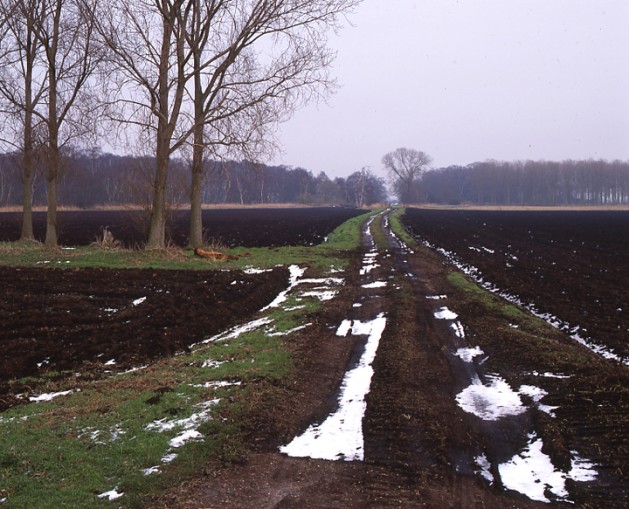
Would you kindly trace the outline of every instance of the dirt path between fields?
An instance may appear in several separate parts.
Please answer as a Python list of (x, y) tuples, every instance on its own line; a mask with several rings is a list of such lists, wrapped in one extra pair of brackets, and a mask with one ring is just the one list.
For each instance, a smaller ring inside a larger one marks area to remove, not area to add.
[[(243, 463), (219, 470), (208, 469), (205, 476), (190, 481), (159, 502), (165, 508), (376, 508), (399, 507), (460, 508), (527, 508), (548, 507), (546, 500), (559, 507), (623, 507), (628, 488), (622, 469), (627, 464), (625, 451), (616, 462), (621, 473), (608, 468), (603, 480), (584, 482), (569, 479), (574, 467), (574, 446), (587, 445), (580, 437), (589, 424), (587, 411), (577, 426), (569, 428), (564, 417), (552, 418), (541, 402), (543, 395), (518, 371), (519, 392), (496, 374), (502, 365), (486, 361), (494, 355), (474, 345), (481, 332), (494, 340), (498, 329), (481, 330), (461, 301), (450, 293), (444, 261), (433, 253), (414, 253), (392, 233), (386, 220), (379, 217), (365, 228), (363, 249), (346, 275), (346, 287), (318, 316), (316, 325), (289, 341), (297, 368), (291, 387), (286, 387), (286, 399), (267, 415), (261, 417), (252, 438), (256, 450)], [(362, 428), (361, 461), (347, 461), (291, 457), (278, 451), (313, 424), (320, 426), (329, 414), (337, 411), (344, 374), (357, 365), (366, 348), (367, 336), (353, 331), (353, 324), (363, 324), (381, 315), (387, 318), (375, 357)], [(599, 464), (611, 449), (603, 441), (622, 430), (627, 416), (622, 406), (615, 421), (598, 429)], [(537, 445), (553, 463), (537, 481), (527, 462)], [(532, 496), (522, 494), (528, 481), (542, 487)], [(628, 381), (623, 367), (613, 368), (614, 377)], [(560, 342), (552, 348), (574, 348)], [(626, 445), (626, 430), (619, 442)], [(470, 318), (470, 326), (459, 320)], [(482, 348), (489, 350), (490, 340)], [(529, 365), (529, 373), (538, 373)], [(557, 467), (563, 465), (563, 476)]]

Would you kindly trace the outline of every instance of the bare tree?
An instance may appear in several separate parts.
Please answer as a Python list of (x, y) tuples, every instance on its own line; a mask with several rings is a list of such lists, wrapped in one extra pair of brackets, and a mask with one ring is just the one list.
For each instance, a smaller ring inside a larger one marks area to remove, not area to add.
[(387, 154), (383, 157), (382, 162), (389, 174), (390, 180), (400, 200), (404, 203), (409, 203), (413, 201), (413, 187), (432, 162), (432, 158), (424, 152), (412, 149), (404, 148), (399, 148), (394, 151)]
[(332, 83), (328, 71), (334, 54), (327, 48), (326, 31), (339, 27), (340, 18), (358, 4), (360, 0), (221, 0), (191, 0), (191, 14), (186, 32), (188, 45), (192, 51), (191, 70), (193, 76), (192, 99), (194, 104), (192, 121), (194, 154), (192, 168), (190, 244), (196, 247), (202, 240), (201, 207), (201, 193), (203, 154), (209, 150), (214, 157), (224, 154), (241, 155), (253, 160), (273, 148), (270, 133), (277, 123), (291, 115), (297, 106), (313, 96), (329, 93)]
[(42, 45), (36, 36), (35, 26), (40, 23), (43, 12), (43, 3), (39, 0), (0, 0), (0, 16), (1, 28), (5, 34), (0, 41), (0, 96), (2, 100), (2, 111), (4, 115), (3, 142), (22, 153), (22, 219), (21, 238), (25, 240), (34, 238), (32, 216), (33, 187), (35, 174), (36, 133), (38, 126), (35, 113), (47, 89), (47, 68), (43, 64)]
[(152, 194), (147, 248), (159, 248), (165, 246), (167, 186), (170, 157), (185, 144), (189, 132), (182, 131), (180, 118), (185, 97), (186, 86), (191, 77), (185, 70), (191, 57), (190, 51), (186, 49), (183, 27), (187, 26), (190, 13), (188, 7), (192, 0), (115, 0), (103, 6), (98, 15), (98, 30), (110, 53), (112, 68), (111, 87), (108, 91), (113, 109), (111, 118), (137, 134), (144, 142), (145, 146), (152, 147), (155, 155), (155, 165), (152, 182)]
[(204, 161), (205, 154), (224, 159), (237, 155), (252, 159), (273, 147), (268, 134), (273, 126), (288, 115), (299, 103), (318, 93), (323, 93), (331, 84), (327, 72), (332, 56), (325, 44), (325, 29), (338, 26), (341, 16), (361, 0), (114, 0), (99, 14), (99, 30), (114, 56), (117, 80), (114, 102), (122, 107), (118, 120), (148, 135), (155, 148), (156, 161), (150, 229), (147, 248), (162, 247), (165, 241), (165, 196), (170, 157), (189, 143), (192, 151), (192, 167), (190, 244), (197, 245), (202, 242), (201, 203)]
[(58, 237), (57, 216), (58, 198), (58, 185), (62, 167), (62, 149), (78, 139), (94, 132), (96, 115), (93, 110), (99, 105), (94, 96), (90, 94), (89, 79), (95, 71), (100, 61), (101, 55), (97, 48), (93, 37), (95, 0), (40, 0), (40, 13), (33, 26), (36, 39), (41, 46), (46, 77), (45, 109), (33, 111), (47, 127), (47, 222), (45, 245), (49, 247), (57, 246)]

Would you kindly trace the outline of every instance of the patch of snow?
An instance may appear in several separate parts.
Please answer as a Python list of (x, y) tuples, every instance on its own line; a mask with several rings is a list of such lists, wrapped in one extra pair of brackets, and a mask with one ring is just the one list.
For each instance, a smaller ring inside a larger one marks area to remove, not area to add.
[(361, 303), (354, 303), (352, 307), (355, 308), (359, 308), (363, 306), (363, 304)]
[(342, 321), (342, 322), (339, 326), (336, 332), (336, 335), (339, 336), (343, 337), (347, 336), (347, 335), (351, 329), (352, 325), (352, 321), (348, 319), (346, 319)]
[(106, 499), (110, 501), (113, 501), (123, 496), (125, 492), (119, 492), (117, 491), (118, 487), (115, 487), (114, 489), (104, 493), (97, 495), (97, 498), (104, 499)]
[(426, 299), (431, 300), (440, 300), (447, 299), (447, 295), (429, 295), (431, 296), (426, 296)]
[(204, 360), (201, 366), (203, 368), (209, 368), (214, 369), (218, 368), (226, 362), (224, 361), (218, 361), (211, 359), (207, 359), (205, 360)]
[(455, 353), (456, 356), (460, 358), (465, 362), (473, 362), (474, 357), (482, 355), (484, 353), (481, 348), (477, 346), (473, 348), (459, 348)]
[(307, 291), (300, 294), (303, 297), (313, 297), (318, 299), (322, 302), (332, 300), (338, 293), (338, 291), (330, 290), (314, 290), (312, 291)]
[(141, 366), (135, 367), (128, 370), (123, 373), (124, 374), (126, 374), (141, 370), (148, 368), (148, 365), (143, 365)]
[(303, 434), (298, 436), (286, 446), (280, 447), (280, 451), (292, 457), (308, 457), (320, 459), (352, 461), (364, 459), (364, 443), (362, 427), (362, 423), (366, 407), (365, 396), (369, 392), (373, 370), (371, 365), (375, 357), (381, 336), (386, 326), (386, 319), (383, 313), (370, 322), (352, 322), (352, 333), (365, 333), (369, 328), (369, 335), (365, 349), (356, 367), (347, 372), (342, 383), (338, 410), (327, 418), (324, 422), (318, 425), (311, 425)]
[(463, 325), (458, 321), (453, 322), (450, 326), (454, 331), (456, 336), (460, 338), (461, 339), (465, 339), (465, 331)]
[(234, 339), (245, 333), (255, 330), (271, 323), (273, 320), (267, 317), (263, 317), (261, 318), (255, 319), (245, 324), (231, 328), (212, 337), (202, 341), (201, 344), (206, 344), (217, 341), (222, 341), (230, 339)]
[(73, 393), (75, 390), (69, 390), (53, 393), (48, 393), (37, 396), (28, 397), (30, 402), (46, 402), (61, 396), (65, 396)]
[(536, 372), (538, 371), (534, 371), (529, 374), (538, 377), (554, 378), (561, 379), (567, 379), (572, 377), (573, 375), (556, 374), (548, 372), (544, 373)]
[(451, 311), (446, 307), (442, 307), (440, 310), (434, 313), (434, 317), (438, 319), (451, 320), (455, 320), (459, 317), (458, 316), (457, 314)]
[(527, 408), (524, 406), (518, 393), (512, 390), (506, 381), (498, 377), (492, 377), (487, 385), (483, 384), (478, 377), (474, 379), (472, 384), (459, 393), (456, 397), (456, 401), (464, 411), (471, 413), (484, 420), (494, 421), (507, 416), (518, 415), (526, 411)]
[(477, 473), (491, 484), (493, 484), (494, 480), (494, 476), (491, 472), (491, 464), (488, 460), (484, 453), (475, 458), (475, 462), (480, 469)]
[(243, 270), (243, 273), (248, 274), (259, 274), (272, 271), (272, 269), (265, 269), (250, 267), (248, 267)]
[(547, 455), (542, 452), (543, 443), (534, 433), (529, 435), (530, 442), (524, 450), (509, 461), (498, 466), (502, 482), (505, 487), (523, 494), (533, 500), (547, 503), (551, 502), (546, 493), (550, 493), (560, 500), (566, 500), (569, 495), (565, 487), (566, 474), (556, 469)]
[(200, 385), (193, 385), (194, 387), (205, 388), (220, 388), (236, 386), (239, 386), (243, 383), (239, 381), (238, 382), (220, 381), (212, 381), (210, 382), (206, 382)]
[(159, 466), (153, 466), (142, 470), (144, 471), (143, 472), (143, 475), (146, 476), (153, 475), (151, 474), (161, 473)]
[(304, 329), (312, 325), (312, 323), (308, 323), (303, 325), (297, 326), (293, 328), (286, 331), (281, 331), (270, 333), (269, 332), (268, 336), (273, 337), (286, 336)]
[(132, 303), (133, 306), (137, 306), (141, 304), (147, 300), (147, 297), (140, 297), (142, 298), (135, 299)]
[(597, 472), (595, 469), (596, 465), (589, 461), (580, 457), (575, 451), (571, 451), (573, 459), (570, 472), (568, 473), (568, 477), (575, 481), (582, 482), (587, 482), (595, 480), (597, 477)]
[(103, 366), (112, 366), (116, 365), (116, 363), (115, 359), (111, 359), (103, 364), (105, 365)]
[(189, 429), (184, 431), (169, 441), (169, 445), (173, 448), (177, 448), (181, 447), (187, 443), (191, 441), (196, 441), (201, 440), (203, 435), (198, 431), (193, 429)]
[(370, 273), (370, 272), (381, 265), (374, 263), (372, 264), (366, 264), (362, 266), (359, 272), (359, 275), (365, 275)]
[(380, 281), (376, 281), (378, 282), (369, 283), (361, 285), (363, 287), (361, 288), (372, 289), (386, 287), (388, 283), (386, 282)]
[(298, 310), (303, 309), (307, 306), (303, 305), (296, 305), (298, 306), (286, 307), (285, 306), (284, 311), (289, 312), (295, 311)]
[(538, 387), (530, 385), (522, 385), (519, 389), (518, 393), (527, 396), (531, 398), (539, 410), (546, 413), (552, 417), (555, 417), (554, 411), (559, 407), (545, 405), (540, 402), (542, 398), (548, 395), (546, 391)]
[(170, 454), (165, 455), (161, 460), (162, 463), (166, 464), (170, 463), (176, 459), (178, 455), (179, 454), (174, 453), (170, 453)]
[(211, 408), (219, 402), (219, 399), (215, 399), (205, 402), (200, 405), (201, 411), (193, 414), (187, 418), (170, 420), (164, 419), (159, 419), (148, 424), (145, 429), (149, 431), (155, 431), (160, 432), (169, 431), (178, 428), (185, 430), (190, 430), (211, 419)]

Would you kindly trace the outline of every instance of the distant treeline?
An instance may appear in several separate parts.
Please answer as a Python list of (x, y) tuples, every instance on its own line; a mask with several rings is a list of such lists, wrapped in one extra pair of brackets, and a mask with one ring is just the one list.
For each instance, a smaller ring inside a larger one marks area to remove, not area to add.
[[(489, 161), (462, 166), (453, 166), (427, 171), (414, 182), (410, 198), (410, 203), (521, 205), (594, 205), (629, 204), (629, 162), (588, 160), (555, 162), (538, 161), (512, 162)], [(208, 204), (262, 204), (289, 203), (364, 206), (385, 202), (387, 198), (386, 182), (365, 168), (346, 177), (330, 179), (323, 171), (316, 175), (306, 169), (283, 166), (271, 166), (249, 162), (226, 162), (206, 161), (202, 200)], [(65, 155), (59, 191), (60, 205), (84, 208), (133, 204), (149, 206), (155, 159), (114, 155), (95, 151)], [(23, 193), (20, 154), (0, 154), (0, 206), (21, 206)], [(188, 161), (176, 159), (171, 162), (168, 203), (172, 206), (189, 204), (190, 182), (190, 167)], [(34, 205), (46, 205), (45, 171), (43, 167), (37, 172), (33, 185)]]
[[(202, 191), (202, 202), (210, 204), (269, 204), (280, 203), (331, 204), (360, 206), (386, 202), (386, 188), (383, 180), (364, 170), (353, 173), (349, 177), (331, 179), (323, 172), (315, 176), (308, 170), (283, 166), (270, 166), (248, 162), (224, 162), (206, 161), (205, 166), (205, 178)], [(97, 152), (93, 153), (76, 153), (64, 157), (63, 171), (59, 187), (59, 200), (61, 205), (84, 208), (133, 204), (146, 205), (150, 204), (153, 171), (155, 163), (153, 158), (121, 156)], [(19, 206), (22, 202), (21, 158), (19, 154), (0, 154), (0, 206)], [(190, 167), (188, 162), (176, 159), (171, 161), (169, 180), (169, 202), (171, 206), (186, 205), (190, 203)], [(45, 172), (41, 169), (34, 180), (33, 189), (34, 205), (44, 205), (46, 201)]]
[(459, 204), (464, 203), (502, 205), (605, 205), (629, 203), (629, 162), (617, 161), (588, 160), (555, 162), (540, 161), (510, 162), (489, 161), (462, 166), (454, 166), (428, 171), (416, 182), (414, 197), (417, 202), (444, 204)]

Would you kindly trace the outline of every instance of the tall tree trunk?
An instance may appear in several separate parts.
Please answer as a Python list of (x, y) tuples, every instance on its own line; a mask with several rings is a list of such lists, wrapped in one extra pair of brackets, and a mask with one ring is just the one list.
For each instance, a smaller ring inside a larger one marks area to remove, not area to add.
[[(203, 172), (203, 128), (202, 126), (195, 131), (194, 139), (193, 156), (191, 174), (191, 192), (190, 196), (191, 202), (190, 218), (189, 237), (189, 247), (201, 247), (203, 243), (202, 222), (202, 194)], [(199, 129), (202, 132), (198, 133)]]
[(155, 175), (149, 228), (149, 232), (147, 244), (147, 249), (159, 249), (165, 247), (166, 222), (166, 214), (167, 210), (166, 197), (167, 180), (169, 167), (169, 151), (168, 142), (160, 137), (158, 140)]
[[(51, 248), (57, 246), (58, 239), (57, 216), (57, 212), (58, 198), (57, 194), (58, 186), (58, 179), (56, 174), (56, 170), (49, 169), (47, 197), (47, 220), (45, 242), (45, 246)], [(59, 164), (51, 161), (49, 164)], [(49, 159), (55, 159), (54, 155)]]
[(33, 73), (35, 48), (33, 40), (33, 32), (31, 26), (32, 20), (28, 19), (29, 28), (28, 33), (28, 38), (26, 42), (26, 52), (24, 82), (24, 104), (25, 108), (23, 142), (23, 198), (22, 202), (23, 206), (21, 240), (34, 240), (32, 203), (33, 195), (34, 162), (33, 153), (33, 112), (35, 107), (33, 103)]
[(203, 242), (202, 223), (202, 195), (203, 173), (203, 158), (205, 147), (205, 143), (203, 119), (204, 113), (204, 99), (202, 87), (200, 70), (201, 68), (199, 51), (195, 51), (193, 56), (195, 73), (194, 74), (194, 94), (195, 122), (193, 137), (193, 155), (191, 173), (191, 189), (190, 198), (191, 202), (189, 236), (189, 246), (193, 248), (202, 246)]
[(33, 212), (32, 208), (33, 190), (33, 161), (32, 144), (30, 141), (31, 136), (28, 124), (25, 125), (25, 137), (23, 160), (23, 178), (22, 217), (21, 240), (30, 240), (34, 239), (33, 224)]
[[(49, 94), (48, 117), (48, 173), (47, 178), (48, 182), (47, 203), (47, 221), (45, 241), (45, 247), (56, 247), (58, 240), (57, 217), (58, 195), (58, 182), (60, 166), (59, 141), (59, 129), (57, 111), (57, 89), (56, 70), (53, 63), (49, 70)], [(54, 63), (54, 58), (49, 60)]]

